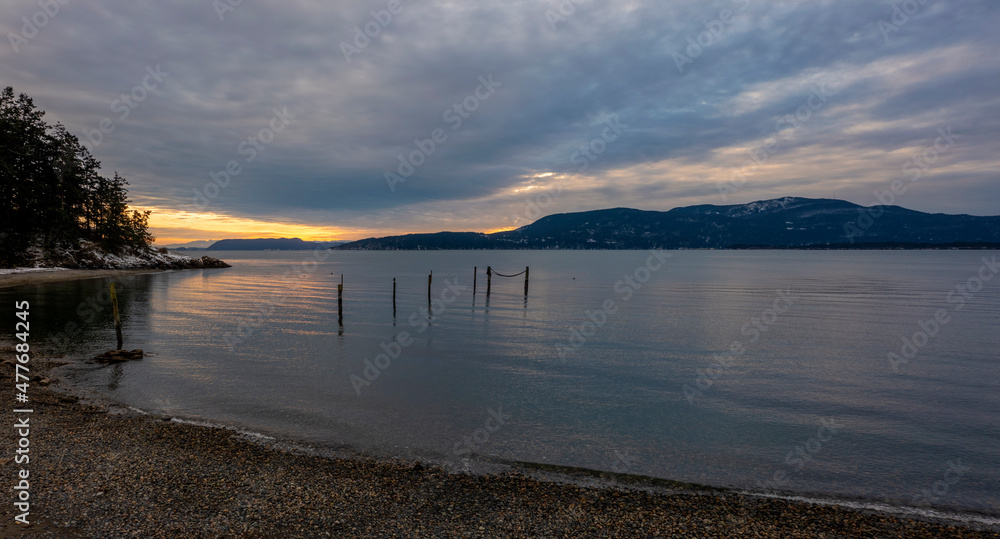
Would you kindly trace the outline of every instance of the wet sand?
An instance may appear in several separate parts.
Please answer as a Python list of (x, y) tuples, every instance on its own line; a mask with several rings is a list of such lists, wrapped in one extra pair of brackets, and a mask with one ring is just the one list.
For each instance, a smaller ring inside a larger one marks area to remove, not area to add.
[[(761, 498), (722, 490), (681, 488), (637, 489), (624, 486), (598, 486), (573, 478), (551, 481), (526, 468), (490, 475), (451, 473), (437, 466), (365, 456), (321, 456), (290, 443), (265, 442), (233, 430), (198, 426), (138, 413), (107, 402), (83, 402), (65, 394), (57, 380), (49, 387), (31, 384), (31, 520), (37, 523), (24, 530), (8, 521), (6, 533), (44, 537), (677, 537), (1000, 537), (999, 533), (834, 507)], [(7, 428), (0, 440), (2, 477), (13, 484), (19, 466), (6, 457), (14, 455), (15, 431)], [(0, 398), (5, 424), (13, 424), (13, 391), (1, 391)], [(13, 385), (13, 366), (7, 362), (0, 369), (5, 383)], [(34, 357), (31, 365), (35, 375), (52, 364)], [(13, 356), (9, 346), (3, 346), (4, 357)]]

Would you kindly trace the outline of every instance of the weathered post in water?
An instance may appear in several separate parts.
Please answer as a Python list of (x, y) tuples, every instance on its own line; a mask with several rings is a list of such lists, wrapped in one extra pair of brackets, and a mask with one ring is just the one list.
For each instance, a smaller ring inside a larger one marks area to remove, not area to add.
[(477, 271), (477, 266), (474, 266), (474, 270), (473, 289), (473, 295), (475, 295), (476, 291)]
[(529, 279), (529, 268), (527, 265), (525, 271), (524, 292), (525, 297), (526, 296), (528, 295)]
[(488, 266), (486, 271), (487, 277), (487, 289), (486, 293), (487, 297), (489, 297), (491, 290), (491, 285), (492, 271), (491, 266)]
[(428, 302), (429, 306), (431, 302), (431, 296), (432, 274), (432, 269), (428, 277), (428, 289), (427, 294)]
[(393, 292), (392, 297), (393, 313), (395, 317), (396, 311), (396, 293), (397, 287), (396, 278), (393, 278)]
[(343, 324), (343, 305), (342, 301), (343, 297), (343, 273), (341, 276), (341, 282), (338, 286), (338, 324), (342, 326)]
[(116, 350), (123, 350), (123, 338), (117, 297), (114, 283), (113, 282), (109, 284), (110, 294), (112, 305), (117, 341), (117, 346)]

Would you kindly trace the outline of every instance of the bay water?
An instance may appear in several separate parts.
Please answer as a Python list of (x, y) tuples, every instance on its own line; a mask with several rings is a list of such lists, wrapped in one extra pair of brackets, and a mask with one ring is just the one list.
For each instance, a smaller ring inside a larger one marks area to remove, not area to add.
[[(70, 362), (59, 373), (80, 389), (153, 413), (244, 428), (268, 435), (473, 469), (483, 461), (522, 461), (588, 468), (710, 485), (869, 500), (1000, 516), (1000, 285), (993, 251), (382, 251), (198, 252), (225, 259), (233, 268), (131, 275), (116, 279), (124, 319), (125, 347), (145, 349), (144, 360), (107, 366), (86, 360), (115, 346), (105, 278), (0, 289), (4, 302), (29, 300), (35, 345)], [(493, 277), (487, 298), (487, 265), (506, 275), (530, 269), (528, 295), (524, 295), (524, 276)], [(344, 275), (343, 322), (338, 319), (337, 288)]]

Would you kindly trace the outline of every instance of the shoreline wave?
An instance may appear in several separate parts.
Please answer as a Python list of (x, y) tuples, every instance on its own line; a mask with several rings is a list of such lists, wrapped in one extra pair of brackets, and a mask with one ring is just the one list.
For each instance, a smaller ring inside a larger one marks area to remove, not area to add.
[[(801, 493), (781, 491), (754, 490), (736, 486), (720, 486), (687, 482), (639, 474), (629, 474), (584, 467), (533, 462), (479, 454), (461, 458), (461, 463), (430, 451), (417, 451), (407, 455), (396, 454), (390, 451), (377, 451), (346, 445), (333, 445), (309, 442), (289, 435), (272, 435), (252, 430), (250, 426), (171, 416), (169, 422), (234, 432), (247, 441), (286, 453), (332, 459), (344, 458), (395, 462), (413, 465), (423, 463), (439, 466), (451, 472), (480, 476), (509, 472), (519, 472), (531, 478), (545, 482), (611, 489), (637, 490), (657, 494), (738, 495), (855, 510), (875, 514), (914, 519), (934, 523), (959, 525), (979, 530), (1000, 531), (1000, 515), (960, 508), (936, 506), (920, 507), (860, 497), (845, 497), (821, 493)], [(144, 415), (154, 417), (158, 414), (127, 405), (102, 395), (100, 401)]]

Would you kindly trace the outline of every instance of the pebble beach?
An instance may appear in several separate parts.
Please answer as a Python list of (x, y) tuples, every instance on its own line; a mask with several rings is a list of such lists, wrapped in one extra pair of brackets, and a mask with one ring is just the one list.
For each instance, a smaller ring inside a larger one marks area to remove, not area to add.
[[(458, 474), (433, 465), (360, 455), (333, 457), (306, 451), (301, 445), (264, 440), (233, 429), (206, 427), (130, 410), (108, 402), (88, 401), (66, 393), (57, 377), (47, 387), (32, 383), (31, 450), (31, 526), (16, 525), (8, 515), (3, 536), (74, 537), (704, 537), (950, 537), (973, 538), (1000, 537), (996, 530), (977, 529), (828, 506), (757, 497), (724, 490), (685, 488), (648, 489), (542, 477), (525, 468), (497, 474)], [(14, 454), (14, 435), (2, 437), (2, 474), (13, 482), (20, 466), (7, 457)], [(6, 424), (13, 422), (13, 392), (1, 392)], [(33, 357), (35, 374), (60, 364)], [(3, 363), (3, 379), (13, 384), (13, 365)]]

